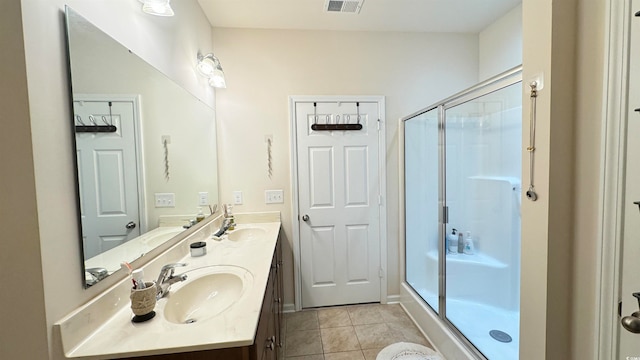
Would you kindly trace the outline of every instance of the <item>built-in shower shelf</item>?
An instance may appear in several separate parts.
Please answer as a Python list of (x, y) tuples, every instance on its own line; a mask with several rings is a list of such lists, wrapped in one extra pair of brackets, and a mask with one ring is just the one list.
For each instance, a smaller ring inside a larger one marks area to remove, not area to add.
[[(492, 257), (482, 253), (477, 253), (472, 255), (462, 254), (446, 254), (446, 261), (452, 263), (458, 263), (473, 264), (485, 266), (498, 269), (507, 268), (507, 264)], [(427, 252), (427, 256), (431, 258), (436, 262), (438, 258), (438, 254), (437, 250), (432, 250)]]
[(469, 179), (474, 180), (498, 181), (506, 182), (510, 183), (512, 187), (515, 187), (520, 186), (521, 182), (522, 181), (518, 178), (514, 177), (500, 176), (488, 176), (479, 175), (475, 176), (470, 176)]

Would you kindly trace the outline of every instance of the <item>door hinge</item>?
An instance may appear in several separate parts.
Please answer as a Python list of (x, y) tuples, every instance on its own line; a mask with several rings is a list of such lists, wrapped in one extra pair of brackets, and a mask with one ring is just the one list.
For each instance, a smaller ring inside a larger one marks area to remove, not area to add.
[(619, 301), (618, 306), (618, 317), (621, 318), (622, 316), (622, 301)]
[(381, 129), (381, 121), (379, 118), (377, 121), (377, 130), (380, 131)]
[(384, 272), (382, 268), (379, 268), (379, 278), (384, 278)]
[(447, 224), (448, 222), (448, 206), (443, 206), (442, 211), (442, 222), (443, 224)]
[(382, 205), (383, 203), (383, 199), (382, 195), (379, 195), (378, 198), (378, 205)]

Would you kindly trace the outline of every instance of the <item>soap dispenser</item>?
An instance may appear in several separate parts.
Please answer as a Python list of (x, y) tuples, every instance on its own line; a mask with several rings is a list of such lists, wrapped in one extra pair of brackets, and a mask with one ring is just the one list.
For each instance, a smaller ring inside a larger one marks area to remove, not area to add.
[(200, 221), (204, 220), (205, 216), (201, 207), (198, 207), (198, 212), (196, 216), (196, 221), (198, 222), (202, 222)]
[(471, 255), (475, 254), (475, 248), (473, 238), (472, 240), (470, 231), (467, 231), (466, 238), (464, 242), (464, 254)]
[(458, 242), (457, 233), (457, 229), (453, 228), (451, 233), (447, 235), (447, 244), (449, 253), (457, 253), (457, 240)]

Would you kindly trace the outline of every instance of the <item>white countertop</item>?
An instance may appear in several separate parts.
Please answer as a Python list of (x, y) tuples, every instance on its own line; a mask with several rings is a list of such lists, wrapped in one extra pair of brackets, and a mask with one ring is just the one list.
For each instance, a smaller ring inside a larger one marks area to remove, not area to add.
[[(107, 359), (234, 347), (251, 345), (254, 339), (270, 269), (271, 262), (281, 225), (278, 213), (262, 213), (255, 216), (237, 214), (238, 224), (236, 228), (254, 227), (265, 229), (265, 235), (252, 241), (234, 242), (227, 239), (220, 241), (212, 240), (209, 234), (217, 229), (218, 220), (211, 222), (171, 248), (144, 267), (146, 280), (155, 280), (161, 265), (173, 262), (187, 262), (187, 267), (176, 268), (176, 274), (212, 265), (231, 265), (247, 269), (253, 276), (252, 286), (246, 289), (244, 295), (228, 309), (210, 320), (188, 324), (176, 324), (166, 320), (163, 313), (167, 298), (160, 299), (156, 305), (156, 317), (146, 322), (135, 324), (130, 321), (133, 315), (130, 309), (129, 295), (131, 282), (128, 277), (87, 304), (58, 322), (55, 326), (60, 333), (66, 358)], [(207, 241), (207, 255), (192, 258), (189, 254), (189, 243), (200, 241)], [(184, 283), (175, 284), (171, 287), (175, 289), (189, 282), (188, 278)]]

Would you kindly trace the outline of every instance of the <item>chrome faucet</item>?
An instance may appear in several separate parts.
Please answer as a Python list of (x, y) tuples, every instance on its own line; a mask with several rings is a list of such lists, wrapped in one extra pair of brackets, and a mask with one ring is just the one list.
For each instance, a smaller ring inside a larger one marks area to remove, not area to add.
[(156, 283), (157, 289), (157, 295), (156, 297), (158, 300), (164, 297), (169, 291), (170, 286), (177, 282), (184, 281), (188, 278), (186, 274), (182, 274), (174, 276), (175, 268), (178, 267), (183, 267), (187, 265), (186, 263), (171, 263), (163, 266), (161, 270), (158, 278)]
[(84, 270), (92, 276), (90, 277), (85, 279), (86, 283), (86, 287), (91, 286), (107, 277), (109, 274), (107, 269), (105, 268), (100, 267), (97, 267), (93, 268), (88, 268)]
[(231, 222), (229, 218), (224, 218), (222, 222), (222, 224), (220, 228), (214, 235), (219, 237), (223, 235), (229, 228), (231, 226)]
[(188, 224), (184, 225), (183, 224), (183, 228), (188, 229), (195, 225), (198, 222), (194, 219), (190, 219)]

